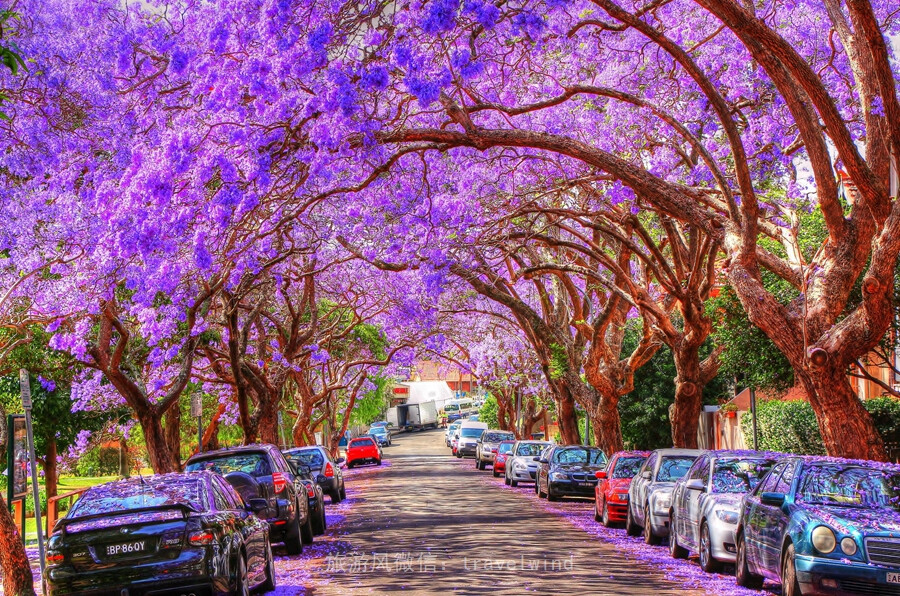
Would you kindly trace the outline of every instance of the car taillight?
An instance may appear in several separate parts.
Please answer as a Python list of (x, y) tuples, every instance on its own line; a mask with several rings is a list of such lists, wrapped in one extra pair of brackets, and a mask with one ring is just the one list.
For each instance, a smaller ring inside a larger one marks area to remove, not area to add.
[(212, 544), (215, 540), (215, 534), (209, 530), (201, 530), (193, 532), (189, 535), (189, 544), (196, 546), (202, 546)]
[(276, 494), (282, 492), (285, 488), (287, 484), (287, 481), (283, 473), (279, 472), (274, 472), (273, 477), (274, 489)]
[(55, 564), (62, 563), (65, 557), (64, 554), (58, 551), (48, 551), (46, 556), (46, 560), (48, 564)]
[(307, 496), (311, 498), (316, 496), (315, 490), (314, 489), (312, 485), (308, 485), (306, 486)]
[(324, 469), (324, 475), (327, 477), (333, 477), (334, 475), (334, 470), (333, 466), (331, 462), (327, 462)]
[(493, 453), (497, 453), (498, 451), (498, 449), (496, 448), (492, 448), (489, 450)]

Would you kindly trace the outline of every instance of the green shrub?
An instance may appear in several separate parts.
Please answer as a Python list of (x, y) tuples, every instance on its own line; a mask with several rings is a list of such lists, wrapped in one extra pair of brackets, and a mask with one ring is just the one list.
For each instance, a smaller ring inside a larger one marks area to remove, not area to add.
[(76, 475), (81, 476), (105, 476), (118, 474), (119, 470), (119, 449), (114, 447), (101, 447), (97, 446), (85, 452), (79, 459), (76, 465)]
[(479, 421), (487, 424), (489, 428), (494, 429), (499, 428), (499, 418), (498, 420), (499, 410), (497, 401), (494, 396), (489, 395), (479, 410)]
[[(760, 402), (757, 407), (758, 435), (758, 445), (760, 449), (791, 453), (814, 455), (825, 455), (826, 453), (813, 410), (807, 401), (796, 401), (786, 402), (774, 400)], [(886, 443), (900, 443), (900, 400), (888, 397), (864, 401), (864, 406), (871, 414), (876, 427)], [(741, 426), (746, 445), (752, 446), (753, 442), (751, 416), (748, 412), (741, 416)]]

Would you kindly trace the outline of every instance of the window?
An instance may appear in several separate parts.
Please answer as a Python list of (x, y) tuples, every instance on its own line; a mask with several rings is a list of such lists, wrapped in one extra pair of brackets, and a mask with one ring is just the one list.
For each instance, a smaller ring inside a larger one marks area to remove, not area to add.
[(313, 468), (320, 468), (324, 466), (325, 459), (323, 456), (322, 452), (317, 449), (306, 450), (286, 453), (286, 457), (296, 464), (303, 464)]
[(786, 465), (782, 463), (775, 466), (764, 479), (759, 486), (757, 492), (758, 494), (764, 492), (774, 492), (777, 483)]
[(707, 483), (710, 466), (709, 457), (704, 456), (696, 460), (689, 471), (688, 480), (700, 480)]
[(777, 483), (774, 490), (780, 493), (787, 494), (790, 492), (794, 477), (796, 466), (793, 464), (787, 464), (785, 469), (781, 477)]
[(645, 465), (641, 470), (641, 474), (645, 471), (653, 471), (655, 467), (658, 457), (658, 453), (652, 453), (648, 459)]
[(662, 458), (656, 480), (659, 482), (673, 482), (684, 476), (693, 464), (696, 458), (693, 456), (668, 456)]
[(374, 442), (370, 439), (357, 439), (352, 442), (352, 447), (369, 447), (374, 446)]
[(186, 471), (191, 472), (195, 471), (210, 470), (224, 476), (228, 473), (238, 471), (247, 473), (255, 477), (272, 476), (272, 470), (267, 457), (264, 453), (254, 452), (239, 452), (231, 454), (226, 454), (213, 458), (200, 460), (189, 463), (186, 467)]
[(217, 483), (213, 483), (213, 498), (215, 505), (216, 509), (220, 511), (226, 511), (233, 508), (225, 497), (221, 488)]
[(633, 478), (637, 473), (639, 469), (646, 460), (644, 457), (621, 457), (616, 460), (614, 469), (612, 472), (612, 478)]
[(772, 466), (774, 461), (770, 459), (746, 459), (729, 458), (717, 460), (712, 481), (712, 492), (717, 493), (725, 493), (740, 494), (749, 492), (754, 489)]

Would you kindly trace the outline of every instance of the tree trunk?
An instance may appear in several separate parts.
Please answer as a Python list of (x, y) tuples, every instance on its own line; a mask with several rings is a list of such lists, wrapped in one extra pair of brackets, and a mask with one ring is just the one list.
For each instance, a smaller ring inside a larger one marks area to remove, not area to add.
[(45, 492), (48, 499), (57, 496), (58, 492), (57, 463), (58, 456), (56, 438), (51, 438), (46, 444), (46, 453), (43, 459), (43, 466), (45, 486)]
[(119, 440), (119, 450), (120, 454), (119, 461), (119, 477), (126, 478), (130, 477), (130, 468), (128, 458), (128, 451), (126, 439), (122, 436)]
[(276, 403), (273, 403), (268, 400), (264, 401), (261, 400), (259, 405), (260, 409), (258, 413), (257, 425), (256, 428), (260, 443), (267, 443), (275, 445), (280, 445), (280, 441), (278, 429), (277, 410)]
[(21, 536), (18, 532), (11, 514), (4, 499), (0, 495), (0, 567), (3, 573), (3, 586), (5, 594), (20, 596), (31, 596), (35, 594), (33, 586), (33, 576), (30, 564), (25, 551)]
[(843, 367), (824, 367), (819, 370), (806, 370), (797, 376), (806, 390), (819, 425), (819, 430), (828, 455), (857, 459), (866, 459), (886, 462), (887, 457), (882, 438), (875, 427), (871, 417), (856, 394)]
[(555, 393), (557, 409), (557, 422), (559, 426), (561, 439), (562, 444), (580, 444), (581, 440), (577, 422), (577, 418), (575, 410), (575, 402), (573, 397), (567, 386), (561, 384)]
[(220, 403), (210, 422), (204, 431), (202, 440), (203, 446), (203, 451), (207, 451), (214, 450), (219, 448), (218, 433), (221, 417), (225, 413), (226, 407), (224, 403)]
[(624, 450), (618, 408), (618, 397), (601, 396), (593, 415), (593, 423), (594, 431), (598, 438), (598, 446), (609, 456), (618, 451)]
[(672, 411), (671, 424), (673, 443), (674, 447), (696, 449), (698, 445), (698, 433), (699, 421), (702, 409), (702, 391), (699, 348), (688, 347), (683, 349), (672, 349), (677, 375), (675, 380), (676, 388), (674, 407)]
[(167, 438), (162, 426), (160, 416), (150, 413), (138, 414), (138, 419), (142, 427), (150, 465), (154, 472), (158, 474), (174, 472), (178, 472), (178, 467), (167, 443)]
[(165, 433), (165, 438), (169, 453), (172, 457), (177, 472), (182, 469), (181, 463), (181, 409), (176, 402), (168, 411), (165, 416), (166, 420)]

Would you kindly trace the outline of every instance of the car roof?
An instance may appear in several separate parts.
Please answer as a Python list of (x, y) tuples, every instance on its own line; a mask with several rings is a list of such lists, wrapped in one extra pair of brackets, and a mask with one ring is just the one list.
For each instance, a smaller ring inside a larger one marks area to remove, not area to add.
[(288, 454), (292, 454), (301, 453), (305, 451), (317, 451), (324, 452), (325, 450), (323, 446), (315, 445), (310, 446), (306, 446), (296, 447), (288, 449), (283, 450), (283, 453)]
[(484, 422), (467, 420), (460, 425), (461, 428), (479, 428), (487, 430), (488, 428), (488, 424)]
[(225, 455), (229, 455), (237, 453), (258, 453), (263, 452), (269, 454), (273, 451), (281, 451), (275, 446), (270, 444), (256, 443), (257, 444), (243, 445), (232, 447), (228, 447), (216, 450), (196, 454), (190, 457), (186, 463), (210, 459)]
[(690, 456), (699, 456), (703, 454), (705, 450), (695, 449), (673, 448), (656, 449), (655, 452), (661, 456), (677, 456), (681, 455)]

